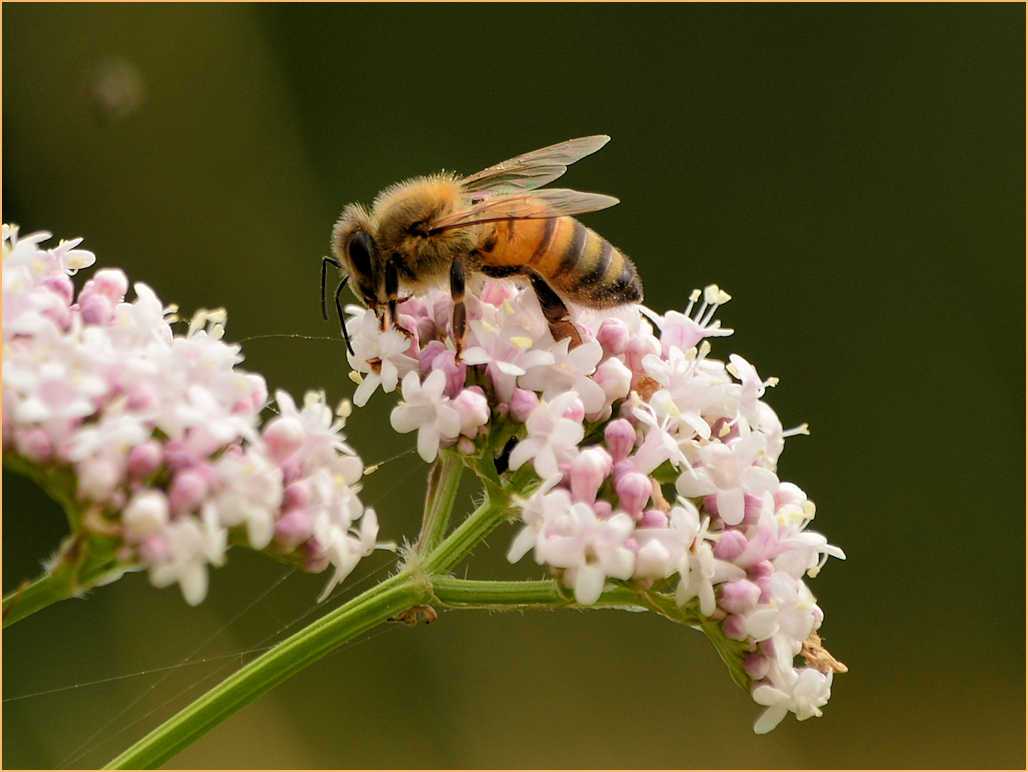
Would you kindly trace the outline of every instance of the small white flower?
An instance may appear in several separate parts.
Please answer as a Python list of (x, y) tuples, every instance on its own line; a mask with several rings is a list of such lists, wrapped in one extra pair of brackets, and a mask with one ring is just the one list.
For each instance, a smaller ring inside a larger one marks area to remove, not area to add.
[(581, 422), (565, 418), (564, 414), (578, 398), (576, 392), (568, 391), (548, 402), (544, 400), (530, 414), (526, 423), (527, 437), (516, 445), (510, 455), (510, 469), (517, 469), (531, 458), (535, 469), (543, 480), (560, 473), (560, 464), (571, 460), (577, 450), (577, 446), (584, 436), (584, 429)]
[(736, 525), (742, 522), (744, 513), (745, 494), (760, 496), (774, 490), (779, 482), (773, 471), (754, 465), (766, 447), (766, 438), (761, 433), (753, 432), (725, 443), (713, 442), (698, 448), (698, 457), (701, 465), (682, 472), (677, 481), (677, 491), (688, 499), (715, 494), (720, 517), (729, 525)]
[(417, 447), (420, 456), (427, 462), (435, 461), (441, 440), (455, 440), (460, 433), (461, 424), (460, 415), (443, 393), (446, 386), (446, 377), (442, 371), (433, 370), (422, 384), (416, 372), (410, 372), (404, 378), (402, 384), (403, 401), (391, 413), (390, 420), (394, 429), (402, 434), (418, 429)]
[(566, 338), (551, 347), (549, 351), (553, 357), (553, 364), (535, 366), (517, 380), (522, 388), (541, 392), (543, 400), (550, 400), (570, 391), (574, 391), (581, 400), (587, 415), (596, 414), (603, 409), (606, 398), (603, 388), (590, 377), (595, 371), (603, 355), (602, 346), (595, 340), (587, 340), (574, 349), (569, 349), (571, 338)]
[(514, 501), (520, 508), (521, 518), (524, 526), (515, 537), (507, 554), (508, 561), (512, 563), (519, 561), (525, 554), (536, 546), (539, 535), (546, 520), (570, 509), (572, 503), (570, 493), (565, 489), (552, 490), (562, 479), (562, 475), (556, 474), (544, 480), (528, 499), (521, 499)]
[(516, 314), (508, 303), (491, 313), (490, 317), (469, 321), (470, 332), (474, 343), (463, 351), (462, 358), (467, 365), (485, 365), (500, 401), (509, 402), (514, 390), (517, 378), (533, 368), (552, 365), (555, 361), (553, 353), (536, 348), (537, 339), (524, 323), (522, 314)]
[(774, 684), (760, 684), (753, 689), (752, 696), (755, 702), (768, 707), (754, 723), (754, 733), (765, 734), (774, 729), (789, 712), (793, 712), (800, 721), (813, 717), (820, 717), (822, 713), (821, 709), (830, 699), (833, 673), (824, 674), (812, 668), (795, 669), (790, 666)]
[(627, 580), (633, 575), (635, 554), (624, 544), (634, 528), (633, 520), (623, 512), (601, 521), (589, 505), (579, 502), (562, 512), (554, 512), (545, 520), (537, 541), (536, 558), (538, 562), (566, 569), (565, 582), (574, 588), (576, 600), (583, 605), (594, 604), (601, 594), (606, 577)]
[(400, 378), (417, 369), (417, 360), (405, 353), (411, 344), (404, 334), (394, 327), (382, 332), (375, 314), (369, 310), (349, 307), (348, 311), (354, 314), (346, 323), (354, 350), (353, 354), (347, 354), (349, 363), (363, 378), (354, 394), (353, 403), (359, 407), (363, 407), (380, 385), (385, 394), (394, 391)]

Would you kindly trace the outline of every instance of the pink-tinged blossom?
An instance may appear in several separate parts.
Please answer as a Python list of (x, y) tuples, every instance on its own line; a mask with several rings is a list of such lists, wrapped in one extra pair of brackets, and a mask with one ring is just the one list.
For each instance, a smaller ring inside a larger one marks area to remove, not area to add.
[(532, 369), (553, 365), (555, 360), (553, 353), (536, 348), (537, 340), (513, 311), (498, 309), (490, 318), (474, 319), (469, 323), (473, 344), (464, 350), (462, 359), (468, 365), (484, 365), (501, 401), (509, 401), (512, 397), (517, 379)]
[(584, 407), (587, 416), (597, 413), (603, 408), (606, 396), (602, 387), (591, 378), (603, 354), (601, 345), (595, 340), (583, 342), (580, 346), (570, 350), (570, 339), (566, 338), (552, 346), (549, 351), (554, 357), (553, 364), (546, 366), (535, 366), (517, 380), (522, 388), (541, 392), (542, 399), (548, 401), (568, 392), (577, 393)]
[(400, 379), (417, 368), (417, 360), (408, 354), (409, 341), (400, 330), (393, 328), (382, 332), (374, 313), (360, 308), (357, 314), (347, 321), (347, 328), (354, 350), (353, 354), (348, 354), (349, 363), (359, 375), (360, 381), (353, 398), (354, 404), (360, 407), (365, 405), (375, 391), (380, 387), (386, 393), (394, 391)]
[(574, 457), (578, 444), (584, 436), (584, 429), (581, 423), (564, 417), (564, 413), (577, 401), (577, 395), (569, 390), (550, 401), (543, 400), (537, 408), (530, 414), (526, 424), (527, 437), (516, 445), (510, 455), (510, 469), (517, 469), (531, 458), (534, 468), (541, 479), (547, 479), (561, 471), (561, 465), (567, 463)]
[(678, 478), (677, 487), (679, 494), (688, 497), (715, 495), (719, 514), (728, 525), (736, 525), (743, 521), (744, 509), (744, 496), (748, 493), (758, 496), (771, 491), (778, 486), (778, 478), (771, 470), (754, 465), (766, 447), (766, 438), (760, 433), (751, 433), (728, 444), (717, 442), (700, 447), (697, 452), (698, 464), (682, 473)]
[(830, 699), (833, 676), (832, 671), (826, 674), (809, 667), (797, 669), (790, 667), (771, 683), (762, 683), (753, 688), (752, 695), (755, 702), (767, 708), (754, 724), (754, 731), (758, 734), (765, 734), (775, 728), (789, 712), (794, 713), (799, 721), (822, 716), (822, 708)]
[(544, 522), (536, 547), (536, 560), (566, 570), (565, 582), (573, 588), (577, 602), (588, 605), (600, 598), (607, 577), (625, 580), (631, 577), (634, 569), (634, 554), (625, 544), (635, 524), (627, 515), (619, 514), (604, 520), (599, 519), (589, 505), (580, 502)]
[[(117, 553), (128, 567), (146, 568), (155, 586), (178, 584), (189, 604), (199, 603), (206, 593), (208, 568), (223, 563), (230, 532), (237, 532), (253, 547), (296, 553), (310, 567), (324, 568), (331, 564), (343, 574), (365, 553), (378, 527), (373, 516), (357, 527), (364, 511), (357, 494), (363, 465), (342, 436), (343, 421), (333, 416), (321, 393), (307, 393), (301, 408), (283, 391), (277, 395), (278, 413), (260, 432), (259, 417), (268, 397), (263, 377), (237, 369), (243, 358), (239, 346), (223, 342), (226, 315), (222, 309), (198, 311), (183, 335), (172, 332), (170, 312), (145, 283), (134, 284), (135, 298), (126, 298), (130, 282), (121, 270), (102, 269), (86, 282), (77, 298), (69, 275), (94, 261), (77, 240), (44, 250), (47, 233), (18, 239), (16, 228), (3, 227), (4, 348), (4, 441), (28, 461), (72, 473), (76, 503), (85, 511), (99, 505), (121, 540)], [(327, 551), (312, 536), (317, 521), (331, 544)], [(272, 548), (270, 542), (277, 529), (290, 536)], [(285, 504), (283, 487), (291, 492)]]
[(685, 351), (699, 344), (704, 338), (729, 336), (735, 331), (720, 327), (720, 320), (713, 320), (717, 308), (729, 301), (732, 297), (715, 285), (709, 285), (702, 293), (703, 301), (694, 313), (694, 306), (701, 297), (700, 290), (694, 290), (689, 299), (689, 303), (684, 313), (675, 311), (669, 311), (661, 316), (647, 309), (643, 309), (661, 331), (661, 342), (665, 355), (672, 346)]
[[(606, 582), (631, 580), (658, 593), (675, 586), (677, 601), (717, 625), (722, 634), (754, 652), (738, 664), (751, 676), (775, 687), (793, 670), (792, 659), (824, 617), (801, 577), (815, 575), (829, 556), (845, 556), (822, 536), (808, 529), (814, 508), (801, 490), (779, 480), (775, 467), (788, 437), (807, 432), (805, 425), (787, 431), (765, 398), (775, 379), (763, 379), (746, 359), (726, 351), (724, 361), (711, 357), (712, 347), (731, 333), (714, 316), (730, 297), (714, 284), (692, 294), (684, 312), (655, 313), (636, 304), (602, 310), (571, 307), (570, 314), (583, 342), (573, 349), (568, 338), (554, 343), (532, 289), (522, 280), (472, 280), (464, 297), (468, 328), (462, 341), (453, 340), (451, 299), (444, 289), (431, 289), (400, 305), (401, 323), (413, 336), (396, 349), (406, 356), (421, 352), (417, 367), (425, 380), (444, 370), (447, 383), (414, 415), (393, 425), (405, 431), (428, 426), (430, 458), (443, 443), (472, 458), (489, 450), (521, 480), (529, 463), (542, 482), (530, 496), (512, 501), (522, 523), (507, 556), (513, 562), (530, 552), (584, 603), (596, 602)], [(460, 436), (442, 431), (438, 417), (447, 405), (459, 413)], [(371, 336), (386, 336), (365, 310), (350, 311)], [(302, 536), (307, 521), (295, 514), (289, 521)], [(679, 497), (670, 507), (666, 499), (673, 481)], [(311, 548), (310, 561), (320, 560), (324, 550)], [(772, 642), (782, 661), (772, 664)], [(410, 410), (406, 396), (398, 415)]]

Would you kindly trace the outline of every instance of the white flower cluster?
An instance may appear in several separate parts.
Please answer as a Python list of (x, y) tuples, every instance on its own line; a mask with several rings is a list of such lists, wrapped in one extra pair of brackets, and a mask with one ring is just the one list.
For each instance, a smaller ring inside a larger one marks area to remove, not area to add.
[(145, 284), (134, 284), (135, 300), (127, 302), (128, 281), (121, 270), (100, 269), (76, 296), (70, 275), (94, 262), (93, 253), (77, 248), (81, 238), (44, 250), (49, 233), (35, 233), (19, 239), (16, 227), (3, 226), (3, 438), (5, 450), (43, 469), (71, 469), (76, 482), (75, 496), (82, 510), (96, 513), (90, 522), (120, 540), (118, 555), (123, 564), (144, 566), (157, 587), (178, 582), (188, 603), (197, 604), (207, 595), (207, 566), (222, 564), (229, 541), (236, 533), (252, 547), (282, 555), (311, 571), (335, 568), (330, 587), (347, 575), (359, 560), (374, 548), (378, 527), (374, 510), (365, 510), (358, 496), (363, 465), (339, 432), (344, 425), (325, 404), (323, 394), (309, 393), (301, 409), (283, 391), (276, 394), (279, 416), (260, 427), (258, 417), (268, 398), (263, 377), (235, 368), (242, 360), (239, 347), (222, 342), (224, 311), (198, 313), (185, 335), (172, 334), (172, 315)]
[[(802, 719), (819, 715), (830, 694), (834, 661), (820, 647), (816, 632), (824, 618), (802, 577), (815, 575), (829, 555), (844, 558), (842, 551), (808, 528), (815, 508), (798, 486), (781, 481), (774, 470), (786, 438), (806, 429), (786, 430), (762, 398), (775, 379), (762, 380), (753, 366), (735, 354), (726, 363), (710, 358), (710, 339), (730, 335), (713, 316), (730, 297), (715, 286), (693, 293), (686, 311), (658, 314), (638, 305), (603, 312), (579, 310), (575, 319), (583, 343), (570, 349), (570, 339), (553, 341), (532, 291), (513, 280), (486, 281), (466, 297), (469, 325), (459, 358), (449, 329), (453, 305), (447, 293), (436, 289), (399, 305), (398, 328), (382, 331), (373, 312), (355, 306), (348, 309), (357, 405), (363, 404), (378, 387), (389, 393), (401, 384), (403, 400), (392, 412), (392, 426), (399, 432), (418, 431), (417, 450), (429, 462), (444, 445), (470, 454), (493, 427), (514, 423), (519, 440), (508, 456), (511, 470), (531, 463), (542, 483), (521, 506), (523, 525), (508, 554), (514, 562), (532, 550), (536, 561), (557, 573), (582, 605), (597, 602), (608, 579), (673, 590), (679, 604), (721, 624), (725, 637), (741, 642), (754, 700), (768, 708), (754, 726), (759, 733), (771, 730), (788, 711)], [(814, 666), (796, 668), (793, 659), (803, 653)]]

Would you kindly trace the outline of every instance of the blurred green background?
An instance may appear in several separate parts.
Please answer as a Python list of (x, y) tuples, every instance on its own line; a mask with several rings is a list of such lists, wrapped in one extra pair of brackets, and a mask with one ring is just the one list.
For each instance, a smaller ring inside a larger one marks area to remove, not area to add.
[[(450, 614), (431, 627), (393, 629), (332, 655), (226, 722), (171, 762), (171, 766), (230, 767), (1024, 767), (1024, 583), (1024, 9), (1022, 5), (874, 6), (180, 6), (3, 6), (3, 220), (86, 240), (103, 265), (118, 266), (186, 309), (226, 305), (231, 339), (271, 333), (332, 335), (316, 304), (318, 266), (339, 208), (405, 176), (447, 168), (468, 172), (511, 155), (573, 136), (606, 131), (615, 141), (567, 176), (573, 187), (615, 193), (624, 203), (587, 221), (637, 259), (652, 308), (683, 308), (690, 289), (716, 280), (736, 297), (720, 316), (739, 332), (719, 352), (736, 351), (783, 380), (770, 398), (787, 426), (809, 420), (814, 436), (790, 442), (780, 470), (818, 501), (817, 527), (848, 552), (812, 584), (828, 616), (823, 631), (833, 652), (849, 664), (824, 717), (756, 738), (749, 726), (758, 709), (730, 680), (702, 636), (654, 618), (608, 612), (527, 616)], [(214, 662), (4, 703), (4, 767), (97, 766), (233, 668), (254, 647), (312, 608), (323, 578), (298, 575), (248, 553), (234, 551), (201, 608), (188, 609), (175, 590), (153, 591), (138, 574), (25, 620), (3, 636), (4, 699), (175, 664), (196, 651)], [(339, 342), (259, 338), (244, 344), (247, 366), (292, 392), (323, 386), (333, 401), (352, 392)], [(63, 533), (59, 511), (23, 481), (4, 474), (3, 581), (7, 588), (32, 575)], [(421, 462), (409, 454), (371, 477), (366, 491), (391, 538), (414, 533), (424, 481)], [(378, 399), (351, 419), (350, 437), (368, 461), (387, 458), (414, 445), (386, 427), (389, 399)], [(473, 576), (535, 576), (535, 566), (505, 567), (506, 532), (470, 564)], [(389, 562), (381, 555), (361, 565), (351, 582)]]

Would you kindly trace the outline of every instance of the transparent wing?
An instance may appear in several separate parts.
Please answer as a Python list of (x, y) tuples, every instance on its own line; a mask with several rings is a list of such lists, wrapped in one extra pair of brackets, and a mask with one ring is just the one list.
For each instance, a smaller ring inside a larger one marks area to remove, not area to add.
[(546, 219), (580, 214), (604, 209), (620, 203), (617, 198), (602, 194), (581, 192), (568, 189), (548, 189), (526, 193), (515, 193), (504, 195), (496, 195), (440, 218), (431, 224), (431, 230), (436, 231), (494, 221), (517, 219)]
[(569, 140), (511, 158), (464, 178), (461, 182), (467, 192), (506, 193), (538, 189), (565, 174), (568, 166), (603, 147), (611, 138), (606, 135), (593, 135)]

